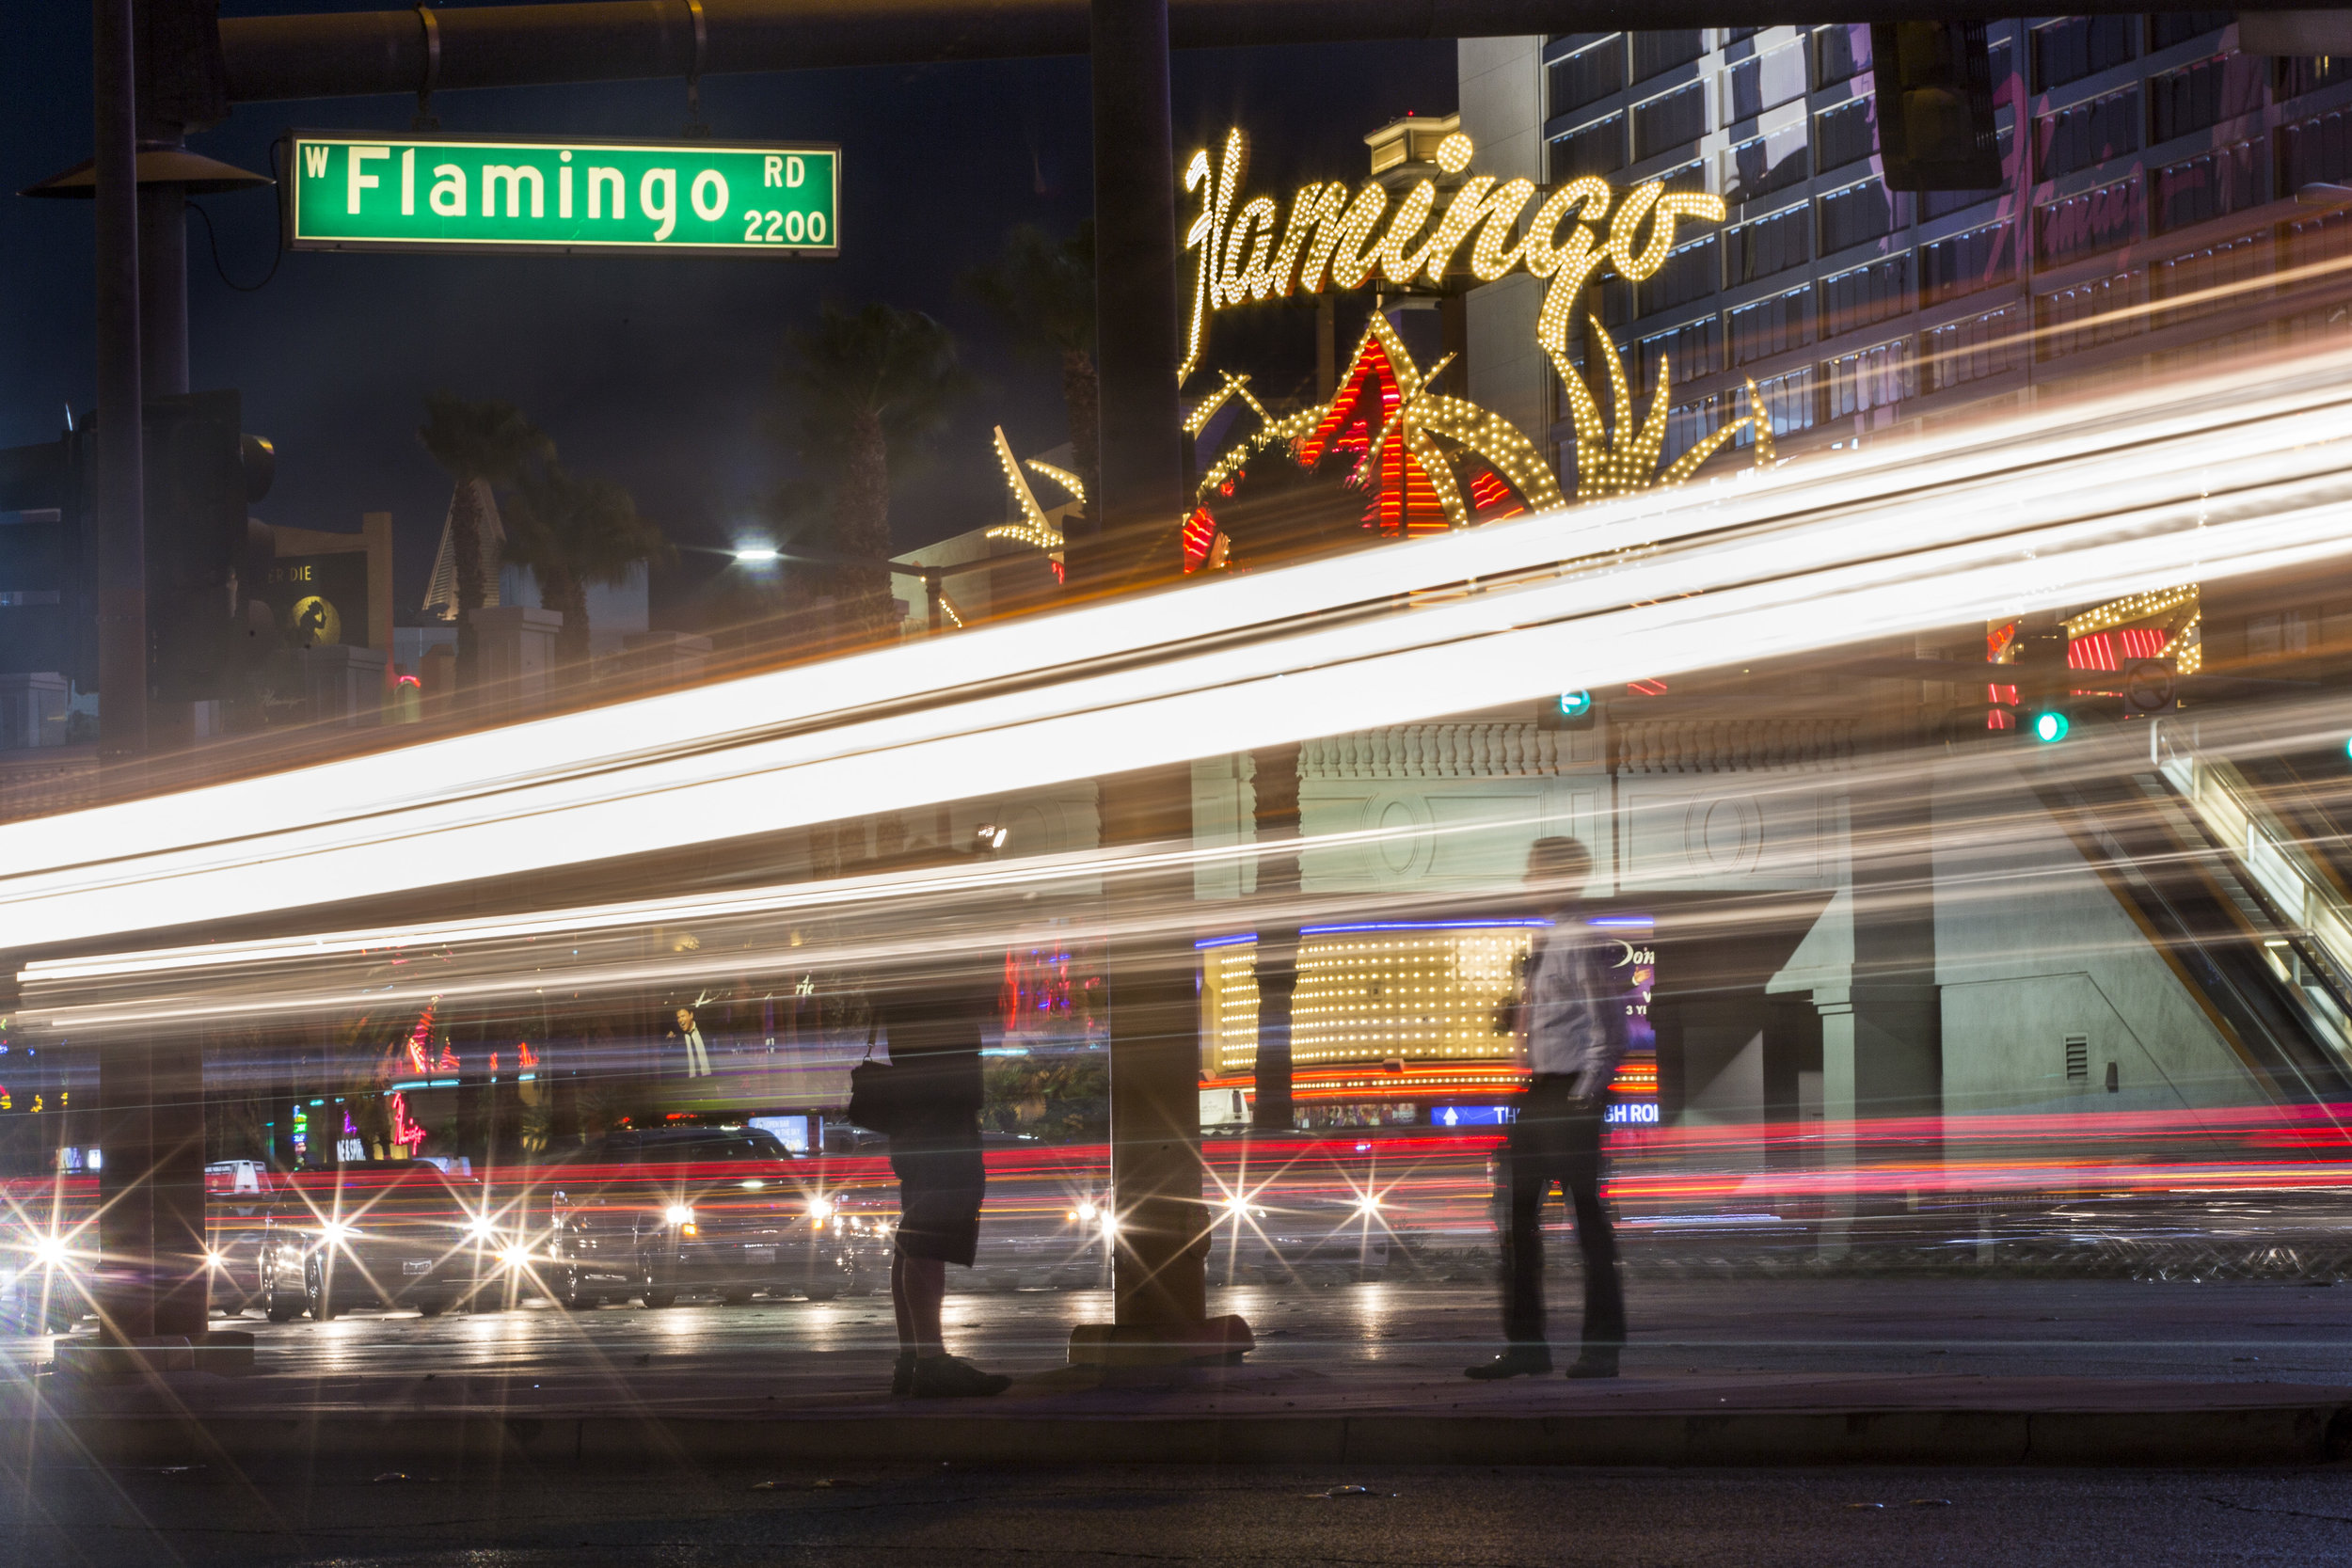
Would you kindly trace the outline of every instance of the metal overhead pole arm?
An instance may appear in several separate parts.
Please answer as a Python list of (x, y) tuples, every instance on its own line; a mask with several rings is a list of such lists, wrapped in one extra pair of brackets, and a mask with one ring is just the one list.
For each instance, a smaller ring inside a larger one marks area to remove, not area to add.
[[(821, 68), (1085, 54), (1089, 48), (1089, 0), (584, 0), (580, 3), (494, 6), (224, 19), (219, 24), (233, 100), (252, 102), (521, 86), (807, 70)], [(1538, 35), (1571, 24), (1584, 31), (1790, 22), (1788, 6), (1757, 0), (1603, 0), (1565, 8), (1555, 0), (1168, 0), (1168, 41), (1175, 48)], [(1808, 0), (1804, 20), (1822, 24), (1992, 18), (2011, 10), (1961, 0)], [(2122, 14), (2146, 9), (2144, 0), (2086, 0), (2074, 12)], [(2254, 10), (2307, 8), (2311, 0), (2256, 2)]]

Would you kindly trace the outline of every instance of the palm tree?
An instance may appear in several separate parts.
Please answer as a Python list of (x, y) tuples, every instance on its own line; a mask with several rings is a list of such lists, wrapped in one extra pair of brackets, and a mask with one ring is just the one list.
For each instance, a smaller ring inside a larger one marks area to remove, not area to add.
[[(944, 422), (950, 405), (970, 387), (948, 331), (928, 315), (874, 302), (852, 313), (828, 301), (812, 329), (793, 329), (776, 374), (779, 398), (797, 414), (796, 446), (804, 467), (828, 483), (832, 504), (820, 544), (829, 550), (882, 562), (891, 554), (888, 510), (892, 468), (909, 462), (917, 445)], [(806, 575), (827, 584), (867, 635), (885, 635), (893, 626), (887, 568), (879, 564), (821, 568)]]
[(1093, 220), (1087, 219), (1066, 239), (1057, 241), (1033, 225), (1019, 225), (1009, 231), (997, 261), (964, 276), (963, 289), (991, 311), (1010, 335), (1017, 354), (1057, 365), (1061, 375), (1073, 467), (1085, 486), (1081, 532), (1091, 533), (1099, 487), (1099, 384), (1095, 360), (1096, 315)]
[(469, 401), (443, 390), (427, 396), (427, 422), (417, 431), (429, 454), (453, 480), (450, 527), (458, 609), (458, 631), (454, 677), (459, 691), (470, 689), (476, 679), (479, 636), (470, 615), (485, 606), (485, 574), (476, 482), (493, 484), (508, 482), (533, 457), (552, 459), (553, 443), (520, 413), (515, 404), (501, 401)]
[(559, 662), (570, 667), (574, 679), (585, 672), (591, 631), (585, 591), (592, 584), (620, 585), (637, 565), (667, 564), (675, 552), (655, 525), (643, 518), (629, 491), (610, 480), (574, 476), (552, 462), (518, 476), (513, 503), (508, 510), (507, 559), (533, 570), (544, 606), (564, 615), (555, 643)]

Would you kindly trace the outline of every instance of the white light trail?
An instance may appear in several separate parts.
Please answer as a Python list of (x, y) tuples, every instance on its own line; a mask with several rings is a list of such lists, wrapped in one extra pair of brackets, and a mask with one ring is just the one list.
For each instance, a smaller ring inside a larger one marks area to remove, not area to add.
[[(437, 886), (453, 865), (490, 879), (1025, 788), (1534, 698), (1559, 688), (1564, 671), (1589, 688), (2237, 573), (2277, 570), (2352, 551), (2352, 452), (2339, 443), (2352, 409), (2352, 354), (2201, 384), (2194, 392), (2122, 400), (1857, 458), (1716, 489), (1661, 493), (1169, 592), (250, 781), (0, 828), (0, 948), (26, 948), (298, 907)], [(1474, 582), (1485, 589), (1416, 605), (1415, 594)]]

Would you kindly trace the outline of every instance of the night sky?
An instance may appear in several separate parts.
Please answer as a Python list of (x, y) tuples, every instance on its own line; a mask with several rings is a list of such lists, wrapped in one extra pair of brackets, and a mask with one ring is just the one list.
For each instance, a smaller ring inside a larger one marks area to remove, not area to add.
[[(354, 531), (363, 511), (391, 510), (400, 534), (398, 602), (405, 620), (421, 593), (449, 491), (413, 436), (429, 388), (515, 400), (555, 438), (567, 466), (628, 483), (644, 511), (682, 545), (721, 544), (790, 467), (763, 433), (777, 347), (826, 297), (924, 309), (950, 325), (983, 388), (933, 446), (927, 467), (898, 483), (891, 521), (902, 550), (997, 519), (1002, 502), (987, 430), (1001, 421), (1019, 452), (1035, 453), (1067, 438), (1055, 372), (1017, 361), (984, 312), (958, 295), (957, 277), (993, 256), (1006, 229), (1024, 220), (1064, 232), (1090, 210), (1087, 67), (1074, 58), (707, 78), (703, 113), (718, 138), (835, 140), (844, 146), (843, 251), (832, 263), (698, 258), (419, 257), (285, 253), (266, 287), (237, 293), (216, 272), (201, 222), (189, 218), (192, 385), (241, 388), (247, 426), (278, 444), (278, 481), (255, 515), (291, 526)], [(1450, 113), (1455, 98), (1454, 45), (1437, 42), (1177, 54), (1173, 74), (1178, 158), (1238, 122), (1252, 134), (1252, 186), (1278, 189), (1301, 177), (1364, 178), (1364, 134), (1401, 113)], [(0, 447), (55, 439), (66, 404), (86, 410), (93, 400), (89, 203), (30, 200), (0, 196)], [(0, 70), (0, 182), (11, 193), (90, 155), (88, 8), (41, 0), (12, 8)], [(446, 131), (674, 136), (688, 119), (683, 82), (440, 94), (434, 106)], [(291, 127), (406, 130), (415, 101), (405, 97), (248, 105), (190, 145), (241, 167), (267, 171), (272, 142)], [(1214, 362), (1252, 370), (1273, 389), (1311, 373), (1311, 315), (1271, 307), (1256, 322), (1221, 318)], [(227, 278), (249, 287), (271, 273), (278, 221), (273, 193), (206, 198)], [(656, 592), (655, 624), (686, 625), (693, 579), (721, 562), (691, 551)], [(383, 2), (230, 3), (230, 13), (385, 8)]]

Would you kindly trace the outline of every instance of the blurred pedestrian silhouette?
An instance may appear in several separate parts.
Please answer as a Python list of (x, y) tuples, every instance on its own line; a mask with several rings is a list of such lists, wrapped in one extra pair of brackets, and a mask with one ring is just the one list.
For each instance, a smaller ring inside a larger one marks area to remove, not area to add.
[(1573, 1378), (1614, 1377), (1626, 1331), (1622, 1289), (1612, 1225), (1600, 1197), (1603, 1130), (1609, 1087), (1628, 1044), (1625, 1004), (1611, 972), (1612, 944), (1585, 921), (1581, 903), (1592, 870), (1589, 851), (1575, 838), (1549, 837), (1532, 846), (1524, 880), (1551, 924), (1534, 938), (1518, 997), (1499, 1010), (1498, 1027), (1523, 1035), (1530, 1082), (1505, 1140), (1500, 1180), (1508, 1202), (1502, 1257), (1505, 1348), (1497, 1357), (1466, 1370), (1472, 1379), (1494, 1380), (1551, 1371), (1543, 1291), (1542, 1212), (1554, 1182), (1559, 1183), (1574, 1214), (1586, 1281), (1581, 1352), (1565, 1374)]
[(925, 1397), (987, 1396), (1001, 1392), (1011, 1381), (946, 1353), (942, 1318), (947, 1264), (970, 1267), (975, 1261), (985, 1181), (978, 1117), (985, 1099), (978, 1013), (963, 995), (945, 991), (897, 1000), (889, 1008), (888, 1122), (891, 1165), (900, 1183), (900, 1214), (890, 1277), (900, 1348), (892, 1377), (892, 1392)]

